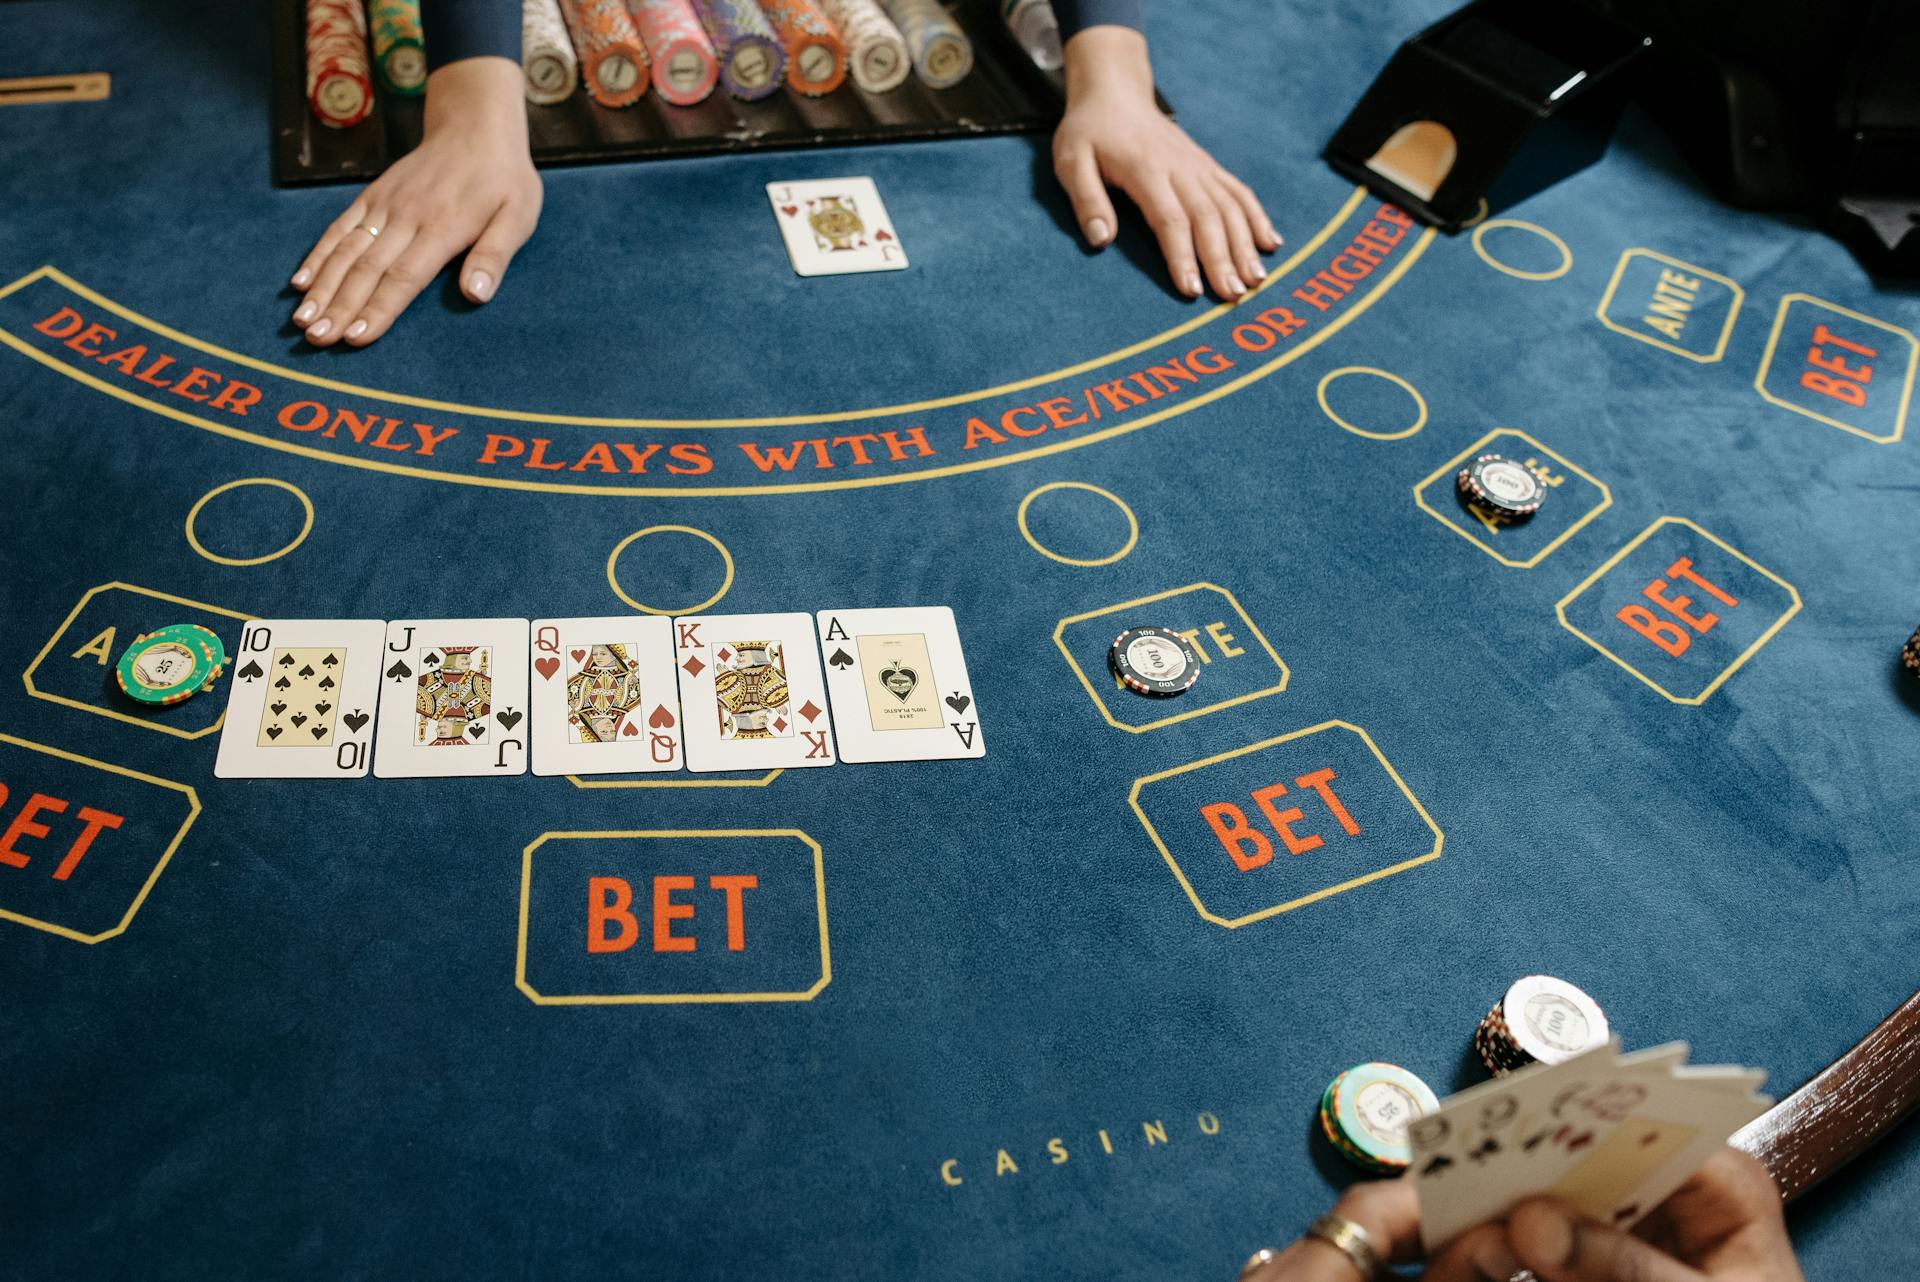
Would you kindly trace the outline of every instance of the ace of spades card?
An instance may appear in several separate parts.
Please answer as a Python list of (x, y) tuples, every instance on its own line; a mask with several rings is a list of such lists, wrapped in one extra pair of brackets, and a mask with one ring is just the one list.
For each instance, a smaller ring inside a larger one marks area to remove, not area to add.
[(673, 650), (684, 716), (684, 741), (688, 769), (697, 772), (826, 766), (835, 764), (827, 699), (809, 617), (802, 613), (693, 616), (672, 620)]
[(907, 257), (871, 178), (860, 177), (771, 184), (766, 189), (795, 272), (803, 277), (901, 270), (908, 266)]
[(822, 653), (827, 656), (827, 682), (836, 716), (836, 735), (843, 760), (854, 763), (984, 757), (986, 751), (953, 611), (940, 607), (827, 610), (816, 615)]
[(532, 773), (545, 776), (674, 771), (682, 767), (680, 712), (670, 622), (662, 616), (631, 616), (538, 620), (532, 625), (531, 720)]
[(397, 620), (388, 624), (380, 678), (382, 688), (374, 762), (374, 775), (385, 778), (515, 775), (526, 772), (529, 623), (523, 619), (472, 619), (464, 620)]
[(358, 778), (368, 773), (385, 625), (380, 620), (254, 620), (244, 626), (235, 655), (227, 709), (215, 765), (215, 775), (224, 778)]

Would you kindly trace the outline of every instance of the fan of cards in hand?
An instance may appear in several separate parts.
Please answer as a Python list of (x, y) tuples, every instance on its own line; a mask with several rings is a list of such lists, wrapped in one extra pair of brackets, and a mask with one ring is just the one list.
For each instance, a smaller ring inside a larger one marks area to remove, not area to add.
[(1518, 1202), (1537, 1195), (1557, 1198), (1590, 1218), (1627, 1230), (1667, 1198), (1740, 1129), (1773, 1103), (1759, 1092), (1765, 1073), (1732, 1066), (1689, 1066), (1689, 1046), (1678, 1042), (1623, 1056), (1617, 1040), (1556, 1065), (1525, 1069), (1455, 1094), (1409, 1127), (1413, 1174), (1420, 1200), (1422, 1238), (1430, 1255), (1466, 1228), (1506, 1215)]

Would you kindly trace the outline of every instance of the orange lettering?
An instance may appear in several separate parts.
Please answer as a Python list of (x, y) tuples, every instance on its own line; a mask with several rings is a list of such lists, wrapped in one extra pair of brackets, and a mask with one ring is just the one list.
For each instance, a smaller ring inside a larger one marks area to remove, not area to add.
[(690, 876), (672, 876), (656, 875), (653, 880), (653, 948), (656, 953), (696, 951), (696, 940), (691, 937), (676, 936), (672, 932), (672, 921), (680, 919), (691, 919), (695, 914), (694, 905), (673, 902), (671, 896), (675, 890), (692, 890), (696, 880)]
[(1336, 776), (1332, 768), (1324, 768), (1296, 779), (1296, 786), (1313, 789), (1349, 836), (1358, 836), (1362, 830), (1339, 799), (1328, 786)]
[(34, 792), (0, 837), (0, 862), (15, 867), (26, 867), (31, 857), (18, 852), (13, 848), (20, 837), (43, 838), (49, 834), (49, 826), (32, 822), (34, 816), (42, 810), (57, 814), (65, 812), (68, 805), (67, 801)]
[(1802, 372), (1799, 382), (1803, 388), (1854, 407), (1864, 406), (1866, 398), (1865, 389), (1858, 384), (1811, 371)]
[[(1237, 867), (1244, 872), (1251, 871), (1269, 863), (1274, 855), (1271, 844), (1263, 834), (1251, 828), (1243, 811), (1232, 802), (1220, 802), (1202, 806), (1201, 814)], [(1242, 845), (1249, 846), (1256, 852), (1250, 855), (1242, 853)]]
[(722, 876), (710, 876), (709, 881), (710, 888), (721, 890), (726, 896), (727, 945), (729, 951), (739, 952), (745, 949), (743, 891), (759, 887), (757, 875), (741, 874)]
[(63, 881), (69, 878), (89, 849), (100, 831), (104, 829), (118, 829), (124, 820), (121, 816), (82, 806), (76, 814), (86, 824), (53, 874), (53, 879)]
[(1297, 807), (1292, 807), (1280, 812), (1272, 805), (1272, 798), (1282, 795), (1287, 791), (1285, 784), (1276, 783), (1256, 790), (1250, 795), (1279, 834), (1291, 855), (1299, 855), (1317, 848), (1323, 844), (1323, 839), (1315, 833), (1303, 837), (1293, 832), (1291, 825), (1304, 819), (1303, 812)]
[[(636, 917), (629, 910), (632, 900), (631, 886), (625, 879), (617, 877), (591, 877), (589, 881), (587, 949), (590, 954), (621, 952), (631, 948), (638, 938), (639, 927)], [(609, 937), (605, 927), (610, 920), (617, 925), (617, 933)]]
[(1647, 607), (1628, 603), (1620, 608), (1615, 616), (1628, 627), (1643, 636), (1671, 657), (1678, 658), (1690, 647), (1690, 637), (1679, 625), (1659, 619)]

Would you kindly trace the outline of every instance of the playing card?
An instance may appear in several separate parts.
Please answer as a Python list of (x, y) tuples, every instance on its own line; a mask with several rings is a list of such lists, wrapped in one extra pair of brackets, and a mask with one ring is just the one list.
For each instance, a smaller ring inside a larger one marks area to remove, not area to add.
[(233, 657), (228, 703), (214, 770), (221, 778), (302, 778), (363, 777), (369, 769), (385, 624), (378, 620), (254, 620), (245, 625)]
[(983, 757), (985, 746), (952, 610), (942, 607), (828, 610), (816, 615), (841, 760), (858, 763)]
[(803, 277), (899, 270), (909, 266), (904, 250), (872, 180), (864, 177), (767, 184), (767, 191), (795, 272)]
[(1620, 1058), (1615, 1042), (1556, 1066), (1532, 1068), (1456, 1094), (1410, 1129), (1414, 1175), (1419, 1189), (1423, 1240), (1430, 1252), (1470, 1226), (1505, 1214), (1518, 1201), (1541, 1193), (1561, 1197), (1584, 1214), (1626, 1228), (1653, 1209), (1738, 1130), (1771, 1103), (1753, 1091), (1760, 1075), (1748, 1069), (1689, 1069), (1683, 1042)]
[(824, 766), (835, 764), (826, 694), (809, 616), (801, 613), (694, 616), (673, 620), (674, 658), (678, 672), (687, 765), (694, 772)]
[(526, 710), (529, 625), (525, 619), (397, 620), (388, 624), (384, 650), (374, 772), (380, 778), (523, 774), (526, 770)]
[(610, 617), (539, 620), (532, 625), (530, 717), (533, 774), (542, 775), (585, 775), (679, 770), (682, 764), (680, 714), (670, 623), (665, 617), (631, 615)]

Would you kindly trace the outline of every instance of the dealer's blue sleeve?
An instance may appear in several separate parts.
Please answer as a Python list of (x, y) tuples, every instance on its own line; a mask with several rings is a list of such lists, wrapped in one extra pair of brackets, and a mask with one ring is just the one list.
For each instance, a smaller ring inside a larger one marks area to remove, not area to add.
[(1143, 0), (1054, 0), (1054, 7), (1063, 39), (1068, 39), (1086, 28), (1098, 25), (1120, 25), (1144, 32)]
[(437, 68), (459, 60), (482, 56), (500, 56), (519, 63), (521, 56), (521, 3), (517, 0), (422, 0), (421, 17), (429, 68)]

